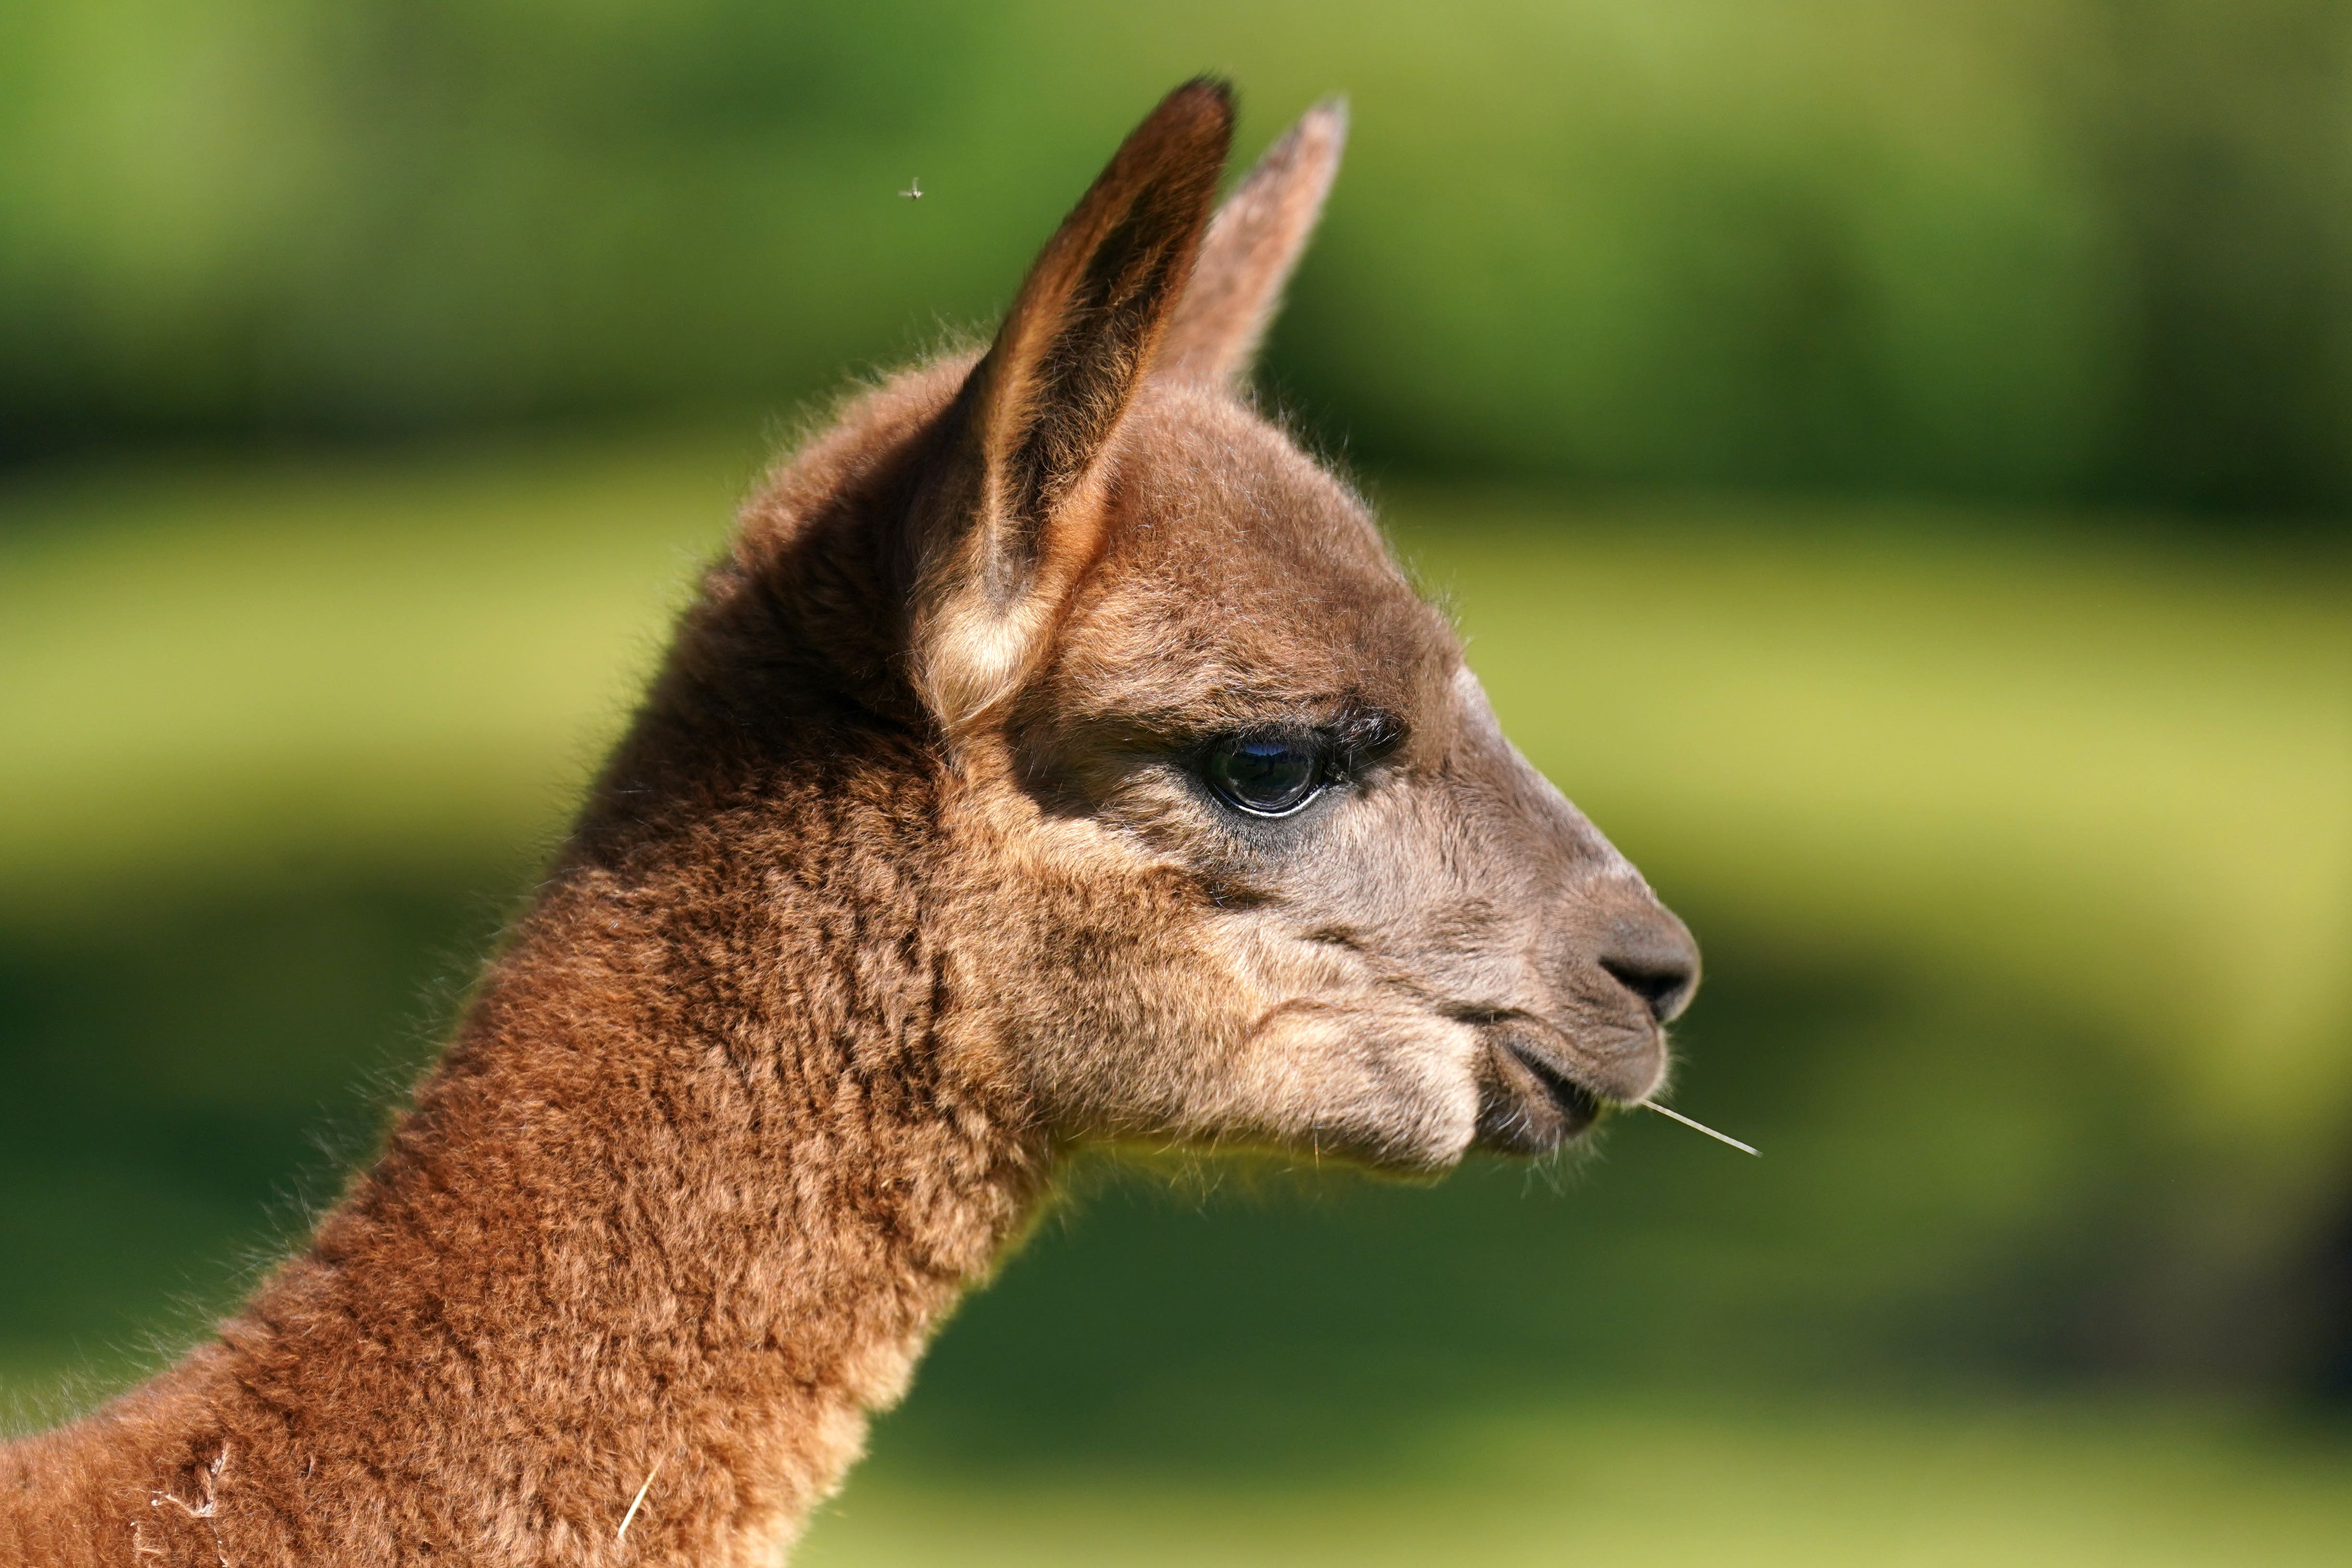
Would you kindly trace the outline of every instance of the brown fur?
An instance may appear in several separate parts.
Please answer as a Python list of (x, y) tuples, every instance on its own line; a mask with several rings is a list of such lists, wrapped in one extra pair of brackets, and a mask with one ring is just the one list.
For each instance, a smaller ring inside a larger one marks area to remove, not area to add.
[(1250, 175), (1221, 207), (1202, 242), (1202, 260), (1170, 327), (1156, 371), (1168, 378), (1237, 388), (1245, 380), (1280, 302), (1280, 292), (1316, 227), (1336, 174), (1347, 135), (1345, 100), (1332, 98), (1316, 106), (1263, 155)]
[[(1392, 1169), (1439, 1170), (1474, 1145), (1540, 1152), (1659, 1082), (1665, 1021), (1696, 984), (1695, 952), (1633, 871), (1502, 738), (1446, 622), (1409, 591), (1359, 501), (1233, 394), (1329, 179), (1338, 120), (1318, 110), (1247, 187), (1185, 290), (1229, 132), (1225, 91), (1192, 83), (1147, 120), (1047, 247), (989, 352), (920, 368), (863, 398), (769, 480), (680, 626), (668, 661), (530, 914), (373, 1168), (209, 1345), (89, 1417), (0, 1453), (0, 1563), (772, 1563), (858, 1452), (866, 1413), (897, 1398), (928, 1333), (1020, 1233), (1072, 1145), (1119, 1138), (1307, 1147)], [(1202, 763), (1234, 737), (1279, 733), (1328, 756), (1328, 786), (1289, 817), (1252, 817), (1211, 793)]]

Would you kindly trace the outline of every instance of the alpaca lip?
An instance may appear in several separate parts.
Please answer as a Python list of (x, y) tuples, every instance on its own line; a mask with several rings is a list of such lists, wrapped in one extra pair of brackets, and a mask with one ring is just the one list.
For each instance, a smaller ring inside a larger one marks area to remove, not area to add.
[(1597, 1119), (1601, 1109), (1600, 1096), (1578, 1083), (1540, 1057), (1514, 1042), (1506, 1042), (1506, 1049), (1532, 1072), (1570, 1122), (1570, 1135), (1584, 1130)]
[(1602, 1098), (1576, 1082), (1538, 1051), (1506, 1033), (1493, 1042), (1494, 1074), (1482, 1093), (1477, 1123), (1478, 1143), (1507, 1154), (1538, 1155), (1549, 1153), (1582, 1134), (1599, 1118)]

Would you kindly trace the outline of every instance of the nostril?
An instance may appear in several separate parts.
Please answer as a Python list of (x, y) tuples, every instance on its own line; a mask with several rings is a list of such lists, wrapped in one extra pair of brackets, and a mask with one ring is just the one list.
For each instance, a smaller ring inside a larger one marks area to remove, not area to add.
[(1641, 958), (1608, 957), (1600, 960), (1601, 968), (1638, 997), (1659, 1023), (1670, 1022), (1687, 1004), (1695, 988), (1696, 966), (1682, 959), (1646, 956)]

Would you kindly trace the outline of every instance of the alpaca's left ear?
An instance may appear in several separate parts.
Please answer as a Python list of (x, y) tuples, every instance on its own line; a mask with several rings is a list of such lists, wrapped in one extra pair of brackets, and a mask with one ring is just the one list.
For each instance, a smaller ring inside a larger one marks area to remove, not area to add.
[(1163, 348), (1160, 372), (1198, 382), (1237, 385), (1245, 379), (1280, 301), (1281, 294), (1314, 231), (1340, 162), (1348, 128), (1346, 100), (1335, 97), (1316, 106), (1264, 154), (1249, 176), (1217, 213)]
[(1223, 83), (1204, 78), (1175, 89), (1132, 133), (1038, 256), (989, 350), (971, 374), (949, 415), (937, 465), (909, 517), (915, 571), (911, 651), (919, 690), (949, 733), (962, 731), (1015, 691), (1041, 657), (1066, 598), (1100, 549), (1104, 524), (1100, 458), (1156, 357), (1205, 232), (1231, 134), (1232, 98)]

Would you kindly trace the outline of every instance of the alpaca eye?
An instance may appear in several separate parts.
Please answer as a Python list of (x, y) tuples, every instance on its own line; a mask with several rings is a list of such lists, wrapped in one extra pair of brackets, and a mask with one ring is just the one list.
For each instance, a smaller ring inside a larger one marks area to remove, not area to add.
[(1217, 743), (1205, 758), (1205, 773), (1210, 785), (1226, 802), (1245, 812), (1260, 816), (1283, 816), (1303, 806), (1324, 783), (1324, 750), (1318, 742), (1307, 737), (1261, 734), (1232, 737)]

